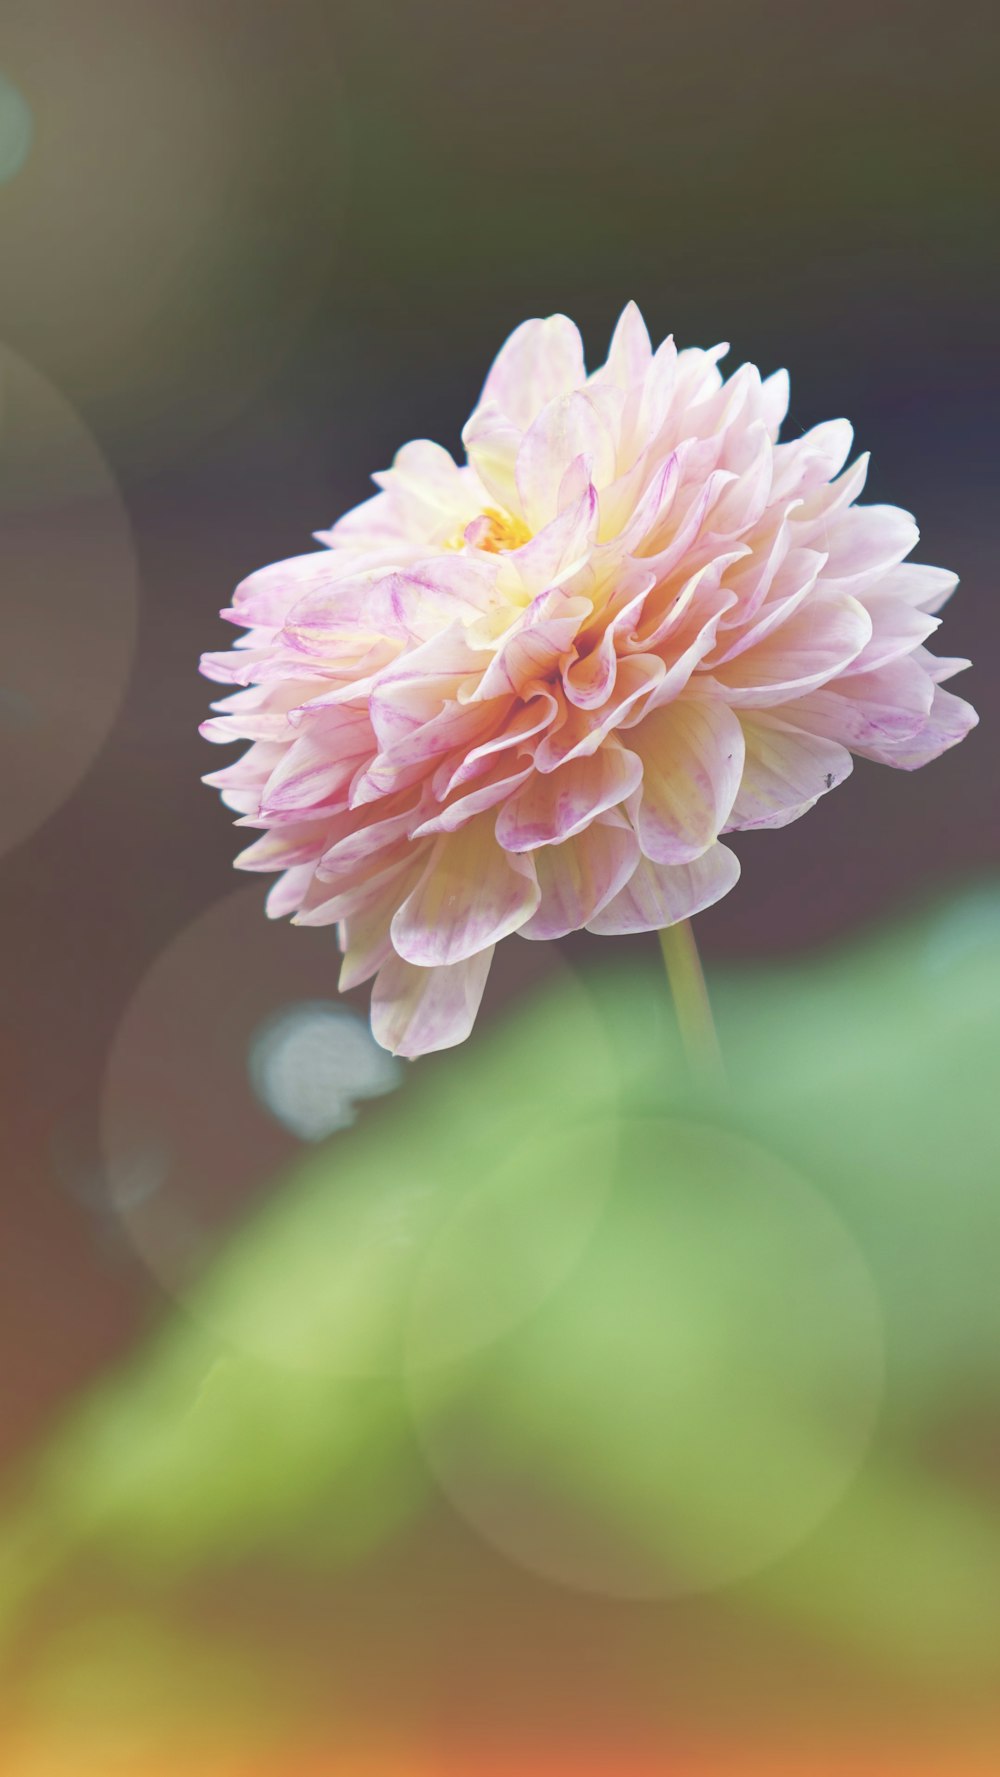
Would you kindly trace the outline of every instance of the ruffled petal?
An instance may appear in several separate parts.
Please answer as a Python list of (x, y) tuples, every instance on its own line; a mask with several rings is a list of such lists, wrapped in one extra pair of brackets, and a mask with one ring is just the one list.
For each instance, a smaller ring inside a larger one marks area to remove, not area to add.
[(562, 315), (520, 326), (500, 351), (464, 433), (466, 464), (424, 439), (403, 447), (366, 502), (316, 538), (326, 547), (248, 575), (225, 613), (243, 632), (230, 650), (206, 655), (202, 670), (230, 690), (202, 731), (211, 742), (250, 741), (248, 752), (208, 778), (256, 838), (237, 860), (243, 868), (277, 873), (267, 911), (340, 928), (346, 987), (378, 974), (373, 1017), (388, 1045), (409, 1054), (461, 1040), (471, 1026), (493, 943), (518, 928), (531, 937), (656, 929), (707, 907), (735, 882), (739, 865), (717, 834), (792, 821), (850, 772), (852, 752), (912, 770), (964, 736), (976, 716), (939, 686), (965, 663), (933, 656), (926, 647), (955, 576), (905, 560), (918, 536), (911, 516), (893, 506), (860, 506), (868, 459), (850, 460), (852, 429), (841, 419), (780, 443), (789, 380), (745, 364), (726, 380), (718, 366), (727, 348), (678, 352), (670, 339), (654, 353), (638, 309), (628, 304), (615, 329), (605, 364), (588, 379), (578, 330)]
[(568, 706), (561, 724), (553, 726), (540, 742), (536, 752), (536, 764), (541, 772), (555, 771), (564, 761), (594, 753), (612, 730), (625, 723), (631, 713), (637, 715), (665, 677), (666, 669), (662, 660), (654, 656), (641, 654), (620, 661), (613, 690), (605, 704), (595, 711)]
[(501, 802), (507, 802), (535, 772), (531, 760), (525, 760), (518, 755), (511, 759), (501, 754), (497, 764), (469, 790), (452, 798), (440, 809), (424, 819), (414, 830), (414, 837), (455, 831), (474, 817)]

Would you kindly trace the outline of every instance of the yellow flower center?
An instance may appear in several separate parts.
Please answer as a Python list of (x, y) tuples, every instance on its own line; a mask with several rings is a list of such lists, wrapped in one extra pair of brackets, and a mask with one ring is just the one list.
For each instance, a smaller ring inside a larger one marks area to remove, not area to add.
[(487, 508), (451, 539), (447, 547), (459, 550), (467, 545), (491, 553), (499, 553), (517, 549), (529, 540), (531, 533), (523, 521), (499, 509)]

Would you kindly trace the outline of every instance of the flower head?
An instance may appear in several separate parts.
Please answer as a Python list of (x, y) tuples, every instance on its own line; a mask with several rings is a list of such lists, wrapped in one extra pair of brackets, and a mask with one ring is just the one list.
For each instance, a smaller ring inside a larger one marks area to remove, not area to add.
[(919, 537), (913, 518), (891, 505), (858, 506), (867, 459), (845, 469), (853, 434), (843, 419), (779, 443), (788, 379), (744, 365), (725, 381), (716, 365), (726, 350), (653, 349), (634, 304), (618, 323), (606, 363), (588, 377), (577, 328), (562, 315), (521, 325), (502, 348), (464, 432), (465, 464), (426, 440), (404, 446), (373, 497), (338, 520), (317, 551), (255, 572), (239, 586), (226, 616), (246, 630), (232, 650), (204, 657), (207, 676), (238, 687), (203, 730), (212, 740), (252, 742), (240, 760), (207, 778), (259, 837), (236, 860), (245, 869), (280, 872), (267, 911), (338, 928), (344, 989), (373, 977), (372, 1028), (383, 1045), (408, 1056), (460, 1042), (472, 1028), (496, 942), (511, 933), (548, 940), (580, 928), (611, 934), (657, 929), (703, 910), (734, 886), (740, 866), (720, 833), (789, 823), (849, 775), (853, 753), (911, 770), (960, 740), (977, 717), (940, 683), (968, 662), (936, 659), (924, 648), (956, 576), (904, 561)]

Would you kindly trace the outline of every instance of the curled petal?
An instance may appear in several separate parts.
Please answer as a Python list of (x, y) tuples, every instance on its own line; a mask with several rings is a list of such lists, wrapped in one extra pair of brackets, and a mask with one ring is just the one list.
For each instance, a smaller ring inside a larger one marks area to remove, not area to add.
[[(346, 992), (368, 980), (394, 955), (390, 934), (392, 917), (420, 874), (419, 849), (415, 848), (415, 855), (403, 858), (398, 868), (383, 872), (365, 885), (365, 892), (351, 898), (347, 911), (338, 920), (338, 938), (343, 956), (339, 982), (340, 991)], [(328, 902), (299, 923), (327, 923)]]
[(775, 446), (773, 492), (776, 499), (787, 499), (807, 492), (817, 486), (830, 482), (847, 460), (853, 440), (853, 429), (847, 420), (840, 419), (821, 423), (798, 439)]
[(880, 595), (877, 588), (874, 593), (866, 595), (861, 600), (872, 619), (873, 631), (871, 638), (852, 664), (852, 671), (872, 671), (900, 657), (910, 655), (940, 626), (940, 620), (896, 598)]
[(536, 765), (541, 772), (554, 771), (564, 761), (594, 753), (612, 730), (625, 723), (630, 714), (637, 715), (665, 677), (666, 669), (662, 660), (652, 655), (634, 655), (620, 662), (613, 690), (605, 704), (596, 710), (567, 707), (562, 723), (555, 727), (541, 740), (536, 751)]
[(485, 401), (467, 423), (462, 436), (470, 465), (489, 496), (508, 511), (520, 515), (520, 500), (516, 479), (516, 461), (523, 434), (523, 429), (511, 421), (494, 401)]
[(796, 549), (788, 553), (775, 577), (767, 598), (754, 613), (752, 620), (733, 634), (736, 625), (732, 623), (723, 639), (721, 650), (715, 650), (711, 664), (715, 668), (755, 647), (788, 619), (814, 591), (827, 559), (825, 555), (812, 550)]
[(347, 813), (332, 842), (324, 850), (318, 861), (317, 878), (324, 883), (346, 885), (363, 877), (373, 869), (373, 860), (383, 859), (400, 841), (416, 836), (415, 830), (420, 819), (419, 800), (412, 795), (398, 802), (380, 805), (386, 811), (377, 817), (370, 808)]
[(366, 717), (362, 714), (355, 720), (342, 723), (335, 737), (318, 739), (309, 734), (303, 735), (282, 751), (281, 759), (269, 776), (261, 795), (261, 807), (267, 811), (293, 811), (299, 815), (340, 798), (346, 799), (352, 777), (371, 751), (371, 729)]
[(540, 594), (511, 627), (481, 678), (475, 692), (476, 700), (522, 694), (534, 683), (545, 678), (571, 647), (583, 623), (591, 613), (590, 601), (573, 595), (560, 587)]
[[(531, 597), (558, 585), (586, 561), (595, 537), (598, 501), (596, 492), (588, 477), (578, 498), (563, 502), (561, 489), (559, 514), (526, 543), (510, 553), (505, 565), (516, 574), (518, 585)], [(577, 459), (582, 475), (586, 465), (583, 458)]]
[(526, 781), (534, 775), (534, 768), (530, 761), (517, 756), (512, 759), (501, 753), (497, 764), (469, 790), (448, 801), (443, 808), (426, 818), (414, 830), (414, 837), (455, 831), (475, 816), (502, 802), (506, 805)]
[(514, 707), (499, 722), (488, 738), (466, 751), (456, 764), (453, 758), (442, 765), (432, 778), (432, 790), (439, 800), (444, 800), (461, 786), (476, 781), (492, 768), (497, 756), (512, 749), (521, 749), (553, 725), (559, 714), (559, 704), (555, 696), (544, 686), (532, 687), (526, 702)]

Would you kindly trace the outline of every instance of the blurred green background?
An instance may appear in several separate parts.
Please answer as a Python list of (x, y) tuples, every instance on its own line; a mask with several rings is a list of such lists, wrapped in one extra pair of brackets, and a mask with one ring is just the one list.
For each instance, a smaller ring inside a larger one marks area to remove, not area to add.
[[(998, 276), (994, 8), (917, 0), (829, 8), (783, 0), (695, 7), (231, 0), (7, 0), (0, 49), (0, 490), (5, 636), (0, 672), (0, 906), (7, 935), (0, 1068), (5, 1139), (0, 1541), (0, 1757), (13, 1773), (166, 1769), (458, 1773), (541, 1770), (791, 1772), (994, 1769), (1000, 1752), (1000, 1200), (995, 1083), (1000, 1052), (1000, 899), (993, 735), (1000, 625), (994, 591)], [(792, 371), (791, 429), (845, 412), (874, 459), (869, 493), (917, 512), (923, 558), (960, 571), (945, 647), (976, 662), (961, 686), (984, 720), (964, 746), (913, 777), (866, 766), (802, 823), (741, 841), (742, 883), (699, 922), (732, 1081), (724, 1102), (687, 1090), (653, 941), (502, 947), (476, 1036), (460, 1051), (401, 1068), (370, 1046), (361, 994), (338, 1002), (331, 936), (271, 926), (229, 873), (235, 835), (205, 789), (197, 653), (227, 640), (214, 614), (249, 568), (304, 549), (410, 436), (456, 441), (492, 354), (524, 315), (565, 309), (598, 359), (629, 296), (661, 333)]]

